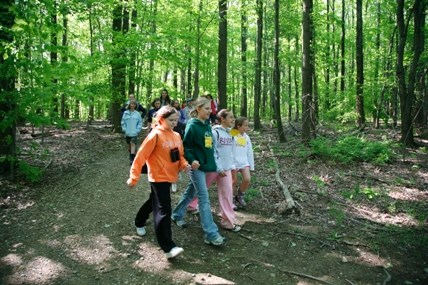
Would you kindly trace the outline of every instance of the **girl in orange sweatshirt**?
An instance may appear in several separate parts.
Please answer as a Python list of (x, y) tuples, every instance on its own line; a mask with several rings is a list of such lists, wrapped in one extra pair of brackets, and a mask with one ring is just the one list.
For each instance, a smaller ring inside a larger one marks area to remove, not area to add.
[(158, 243), (168, 259), (175, 257), (183, 252), (183, 248), (176, 246), (172, 239), (171, 224), (171, 202), (170, 191), (171, 183), (176, 183), (179, 171), (183, 170), (187, 171), (191, 168), (184, 157), (183, 144), (180, 135), (172, 130), (180, 117), (176, 109), (170, 106), (163, 106), (156, 114), (157, 125), (148, 135), (140, 147), (132, 165), (130, 172), (130, 176), (127, 182), (128, 186), (132, 188), (136, 185), (140, 177), (142, 167), (146, 162), (148, 170), (148, 177), (151, 187), (151, 196), (155, 230)]

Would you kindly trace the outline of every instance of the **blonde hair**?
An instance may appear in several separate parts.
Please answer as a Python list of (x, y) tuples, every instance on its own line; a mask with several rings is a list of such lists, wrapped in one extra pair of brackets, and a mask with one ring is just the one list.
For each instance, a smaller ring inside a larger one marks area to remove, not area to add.
[(202, 108), (204, 105), (209, 104), (210, 104), (210, 100), (205, 97), (198, 97), (194, 103), (194, 108), (190, 113), (191, 117), (196, 118), (198, 115), (198, 109)]

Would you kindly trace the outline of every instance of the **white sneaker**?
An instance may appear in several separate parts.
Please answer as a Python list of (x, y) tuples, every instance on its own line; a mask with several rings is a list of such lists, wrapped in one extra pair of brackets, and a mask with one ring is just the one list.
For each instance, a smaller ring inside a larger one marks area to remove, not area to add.
[(170, 259), (174, 258), (184, 252), (184, 249), (180, 247), (175, 247), (171, 249), (170, 252), (166, 253), (165, 252), (165, 256), (168, 258), (166, 259)]
[(171, 186), (171, 190), (172, 192), (176, 192), (177, 190), (177, 184), (176, 183), (172, 183)]
[(137, 234), (137, 235), (142, 236), (146, 235), (146, 232), (145, 227), (138, 227), (136, 228)]

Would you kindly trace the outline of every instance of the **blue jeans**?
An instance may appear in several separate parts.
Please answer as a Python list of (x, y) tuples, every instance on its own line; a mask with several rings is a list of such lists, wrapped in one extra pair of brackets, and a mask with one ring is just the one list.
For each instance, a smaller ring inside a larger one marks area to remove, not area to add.
[(196, 194), (198, 198), (198, 203), (201, 226), (205, 234), (205, 239), (209, 241), (215, 240), (220, 236), (217, 225), (214, 222), (212, 214), (211, 209), (207, 185), (206, 184), (206, 173), (202, 171), (198, 170), (190, 170), (190, 180), (185, 191), (176, 207), (175, 208), (172, 213), (172, 218), (177, 221), (183, 220), (187, 210), (187, 207)]

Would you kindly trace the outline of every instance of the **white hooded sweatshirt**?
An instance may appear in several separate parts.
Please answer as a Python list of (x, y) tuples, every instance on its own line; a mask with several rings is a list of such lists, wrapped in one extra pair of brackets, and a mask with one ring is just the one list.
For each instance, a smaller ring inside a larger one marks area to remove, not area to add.
[(229, 130), (224, 128), (220, 125), (215, 125), (212, 130), (214, 147), (214, 155), (217, 167), (217, 172), (231, 170), (235, 169), (234, 163), (233, 150), (234, 145), (233, 138), (229, 133)]

